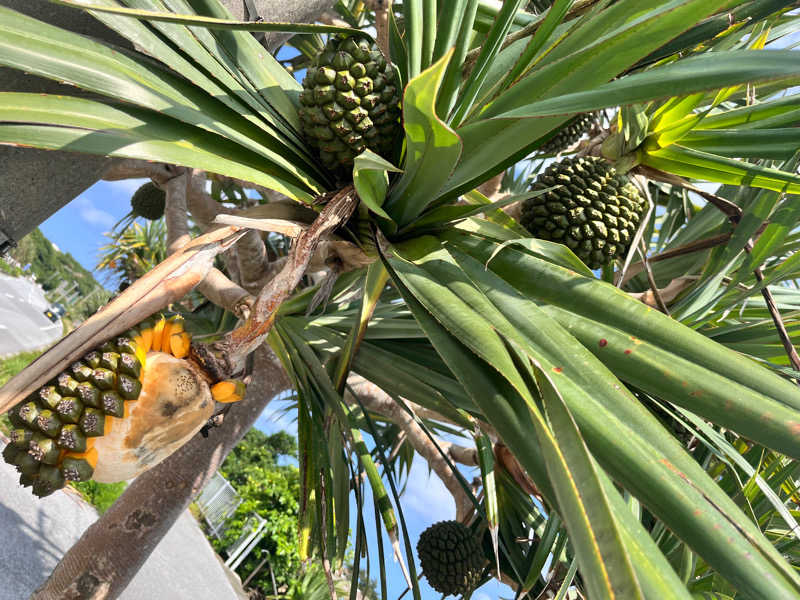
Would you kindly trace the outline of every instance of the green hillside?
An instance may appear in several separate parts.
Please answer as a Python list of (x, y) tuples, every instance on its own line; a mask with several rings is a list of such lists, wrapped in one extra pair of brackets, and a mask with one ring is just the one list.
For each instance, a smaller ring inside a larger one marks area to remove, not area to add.
[[(30, 269), (45, 291), (55, 290), (63, 280), (71, 287), (74, 281), (80, 294), (80, 298), (84, 298), (101, 287), (90, 272), (80, 265), (70, 253), (64, 253), (57, 249), (37, 228), (21, 240), (16, 248), (11, 251), (11, 256), (23, 265), (31, 264)], [(92, 314), (109, 299), (110, 294), (104, 288), (101, 293), (97, 293), (85, 302), (75, 303), (69, 310), (72, 319), (84, 319)]]

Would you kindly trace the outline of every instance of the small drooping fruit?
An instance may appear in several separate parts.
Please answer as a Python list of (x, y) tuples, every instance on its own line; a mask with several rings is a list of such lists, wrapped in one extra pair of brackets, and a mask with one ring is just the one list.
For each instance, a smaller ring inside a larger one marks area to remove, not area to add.
[(523, 201), (521, 223), (535, 237), (565, 244), (591, 269), (596, 269), (625, 256), (635, 235), (645, 210), (645, 201), (627, 177), (619, 174), (607, 161), (598, 157), (589, 156), (574, 158), (570, 157), (552, 164), (538, 177), (531, 190), (536, 191), (559, 186), (539, 196)]
[(161, 318), (145, 320), (137, 327), (101, 345), (9, 411), (9, 417), (14, 427), (2, 459), (18, 468), (22, 485), (32, 485), (34, 494), (44, 497), (64, 486), (67, 481), (85, 481), (89, 479), (107, 483), (130, 479), (169, 456), (201, 429), (212, 415), (216, 396), (225, 403), (240, 400), (244, 394), (244, 385), (236, 379), (220, 383), (218, 392), (213, 392), (205, 376), (194, 363), (186, 360), (191, 340), (180, 317)]
[(157, 220), (164, 216), (166, 193), (152, 182), (147, 182), (138, 188), (134, 193), (131, 199), (132, 214), (152, 221)]
[(482, 551), (479, 541), (470, 528), (457, 521), (441, 521), (429, 527), (421, 534), (417, 545), (417, 549), (423, 571), (430, 585), (437, 591), (446, 595), (461, 595), (472, 591), (479, 582), (486, 559)]
[(367, 148), (387, 158), (400, 131), (400, 94), (395, 72), (377, 48), (366, 39), (355, 36), (331, 36), (324, 49), (314, 60), (303, 81), (304, 90), (300, 95), (301, 106), (299, 113), (305, 135), (311, 145), (316, 148), (323, 164), (326, 168), (340, 175), (352, 166), (354, 158)]
[(556, 154), (567, 149), (573, 145), (597, 123), (597, 115), (594, 113), (584, 113), (567, 122), (557, 134), (536, 150), (540, 154)]

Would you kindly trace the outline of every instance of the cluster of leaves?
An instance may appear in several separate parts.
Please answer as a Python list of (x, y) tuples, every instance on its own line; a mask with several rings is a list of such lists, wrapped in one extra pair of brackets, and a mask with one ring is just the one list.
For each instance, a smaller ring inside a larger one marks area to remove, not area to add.
[(121, 288), (126, 287), (166, 258), (166, 226), (163, 218), (153, 221), (149, 221), (142, 219), (135, 220), (129, 226), (117, 231), (108, 232), (104, 234), (109, 239), (109, 243), (100, 248), (100, 259), (96, 267), (97, 270), (104, 271), (109, 275), (109, 280)]
[(249, 515), (255, 513), (267, 520), (265, 537), (237, 569), (244, 578), (250, 574), (265, 557), (269, 563), (254, 578), (249, 585), (271, 595), (273, 589), (269, 568), (271, 567), (277, 586), (282, 589), (291, 584), (300, 571), (300, 561), (297, 550), (297, 518), (299, 503), (299, 484), (297, 467), (292, 464), (279, 464), (280, 459), (292, 459), (297, 457), (297, 446), (295, 438), (285, 432), (279, 432), (268, 436), (259, 430), (251, 429), (227, 457), (220, 469), (221, 473), (244, 499), (228, 522), (222, 539), (211, 538), (213, 546), (220, 552), (226, 549), (240, 537)]

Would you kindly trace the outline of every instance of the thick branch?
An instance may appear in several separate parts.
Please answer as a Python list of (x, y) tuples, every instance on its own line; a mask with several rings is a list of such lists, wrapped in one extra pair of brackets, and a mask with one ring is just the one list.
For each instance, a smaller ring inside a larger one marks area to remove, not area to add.
[(185, 172), (180, 175), (171, 179), (163, 186), (166, 193), (165, 218), (167, 233), (167, 250), (170, 255), (186, 245), (192, 239), (189, 231), (187, 215), (187, 196), (188, 176)]
[[(184, 171), (182, 174), (167, 181), (164, 185), (166, 192), (165, 218), (167, 230), (167, 245), (169, 254), (173, 254), (187, 244), (191, 238), (189, 231), (187, 213), (189, 198), (197, 199), (197, 194), (192, 194), (192, 190), (197, 191), (198, 180), (202, 178), (202, 172), (195, 172)], [(198, 286), (198, 291), (209, 300), (215, 304), (233, 312), (241, 317), (246, 317), (254, 300), (248, 291), (237, 285), (216, 268), (212, 268), (204, 279)], [(252, 232), (245, 232), (245, 238)]]
[(151, 162), (137, 159), (121, 159), (110, 163), (108, 167), (102, 174), (102, 179), (106, 181), (114, 181), (139, 178), (149, 178), (160, 185), (166, 184), (166, 182), (184, 171), (184, 167), (177, 167), (162, 163)]

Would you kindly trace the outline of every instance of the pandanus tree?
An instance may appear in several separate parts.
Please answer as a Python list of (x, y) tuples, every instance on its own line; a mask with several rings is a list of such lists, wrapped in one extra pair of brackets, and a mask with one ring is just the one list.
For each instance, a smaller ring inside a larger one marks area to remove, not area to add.
[[(0, 63), (70, 84), (92, 95), (56, 96), (0, 92), (0, 143), (126, 158), (116, 176), (150, 175), (166, 190), (166, 222), (170, 256), (0, 390), (0, 411), (17, 405), (84, 355), (195, 289), (240, 319), (230, 331), (177, 348), (202, 388), (227, 383), (214, 399), (231, 400), (249, 382), (248, 396), (227, 413), (219, 430), (204, 433), (143, 475), (66, 556), (38, 595), (47, 599), (77, 588), (114, 598), (202, 481), (272, 395), (290, 387), (296, 391), (301, 479), (300, 556), (321, 563), (331, 586), (352, 540), (356, 583), (365, 551), (378, 556), (385, 599), (385, 549), (365, 545), (366, 487), (415, 598), (420, 599), (414, 541), (406, 533), (397, 481), (414, 454), (424, 458), (455, 498), (458, 519), (472, 532), (469, 589), (497, 576), (526, 598), (556, 590), (593, 598), (798, 598), (796, 486), (800, 445), (800, 362), (792, 344), (798, 335), (797, 170), (800, 62), (792, 48), (799, 27), (796, 2), (781, 0), (556, 0), (551, 3), (409, 0), (369, 10), (361, 3), (340, 3), (337, 25), (236, 22), (217, 0), (53, 0), (91, 14), (135, 45), (125, 51), (0, 8)], [(205, 180), (260, 191), (259, 201), (222, 206), (206, 192)], [(251, 32), (293, 32), (294, 55), (282, 62), (264, 50)], [(435, 578), (433, 559), (461, 560), (445, 546), (420, 548)], [(264, 243), (277, 233), (293, 240), (287, 256), (278, 258)], [(147, 542), (134, 549), (110, 541), (132, 533)], [(480, 479), (468, 482), (458, 464), (480, 467)], [(190, 239), (187, 215), (206, 233)], [(147, 339), (148, 326), (129, 334)], [(451, 524), (452, 540), (465, 531)], [(291, 74), (307, 69), (302, 84)]]

